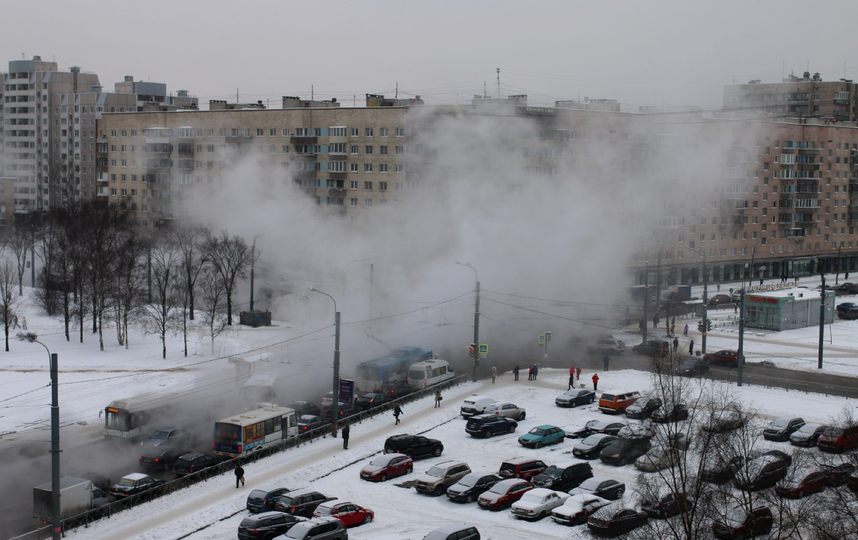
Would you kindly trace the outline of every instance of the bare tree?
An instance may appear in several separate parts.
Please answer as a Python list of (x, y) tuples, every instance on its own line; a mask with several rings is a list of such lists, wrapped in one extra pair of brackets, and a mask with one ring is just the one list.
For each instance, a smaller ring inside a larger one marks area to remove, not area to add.
[(206, 325), (211, 341), (211, 354), (215, 354), (215, 339), (227, 326), (228, 319), (226, 312), (226, 291), (221, 277), (213, 267), (209, 267), (201, 274), (202, 311), (202, 321)]
[(174, 309), (176, 305), (175, 288), (174, 284), (180, 259), (180, 251), (171, 238), (166, 237), (151, 247), (151, 268), (153, 292), (152, 304), (145, 305), (148, 317), (147, 333), (158, 334), (162, 342), (162, 358), (166, 360), (166, 335), (171, 328), (176, 314)]
[(16, 289), (19, 285), (19, 281), (16, 267), (12, 260), (4, 253), (0, 253), (0, 319), (3, 325), (5, 340), (5, 351), (10, 352), (9, 343), (10, 327), (14, 325), (14, 321), (17, 316), (16, 311), (21, 299), (20, 295), (16, 293)]
[(145, 268), (148, 247), (147, 242), (133, 229), (128, 229), (120, 235), (119, 251), (121, 255), (116, 268), (114, 289), (115, 295), (114, 307), (118, 342), (128, 348), (130, 341), (128, 332), (129, 320), (138, 309), (142, 307), (144, 287), (146, 281)]
[(187, 289), (185, 293), (188, 298), (189, 319), (193, 321), (195, 317), (195, 288), (198, 277), (208, 261), (204, 254), (205, 243), (209, 235), (208, 230), (201, 226), (189, 224), (180, 224), (173, 232), (178, 246), (181, 252), (181, 258), (180, 265), (183, 276), (182, 281)]
[(28, 215), (22, 214), (16, 217), (15, 221), (6, 228), (3, 237), (3, 243), (9, 250), (14, 257), (18, 274), (18, 294), (23, 296), (23, 277), (28, 259), (28, 250), (32, 244), (33, 240), (33, 232)]
[(250, 250), (243, 238), (236, 236), (230, 238), (225, 230), (220, 237), (209, 237), (205, 246), (205, 255), (220, 276), (224, 286), (226, 296), (227, 318), (227, 324), (232, 325), (232, 298), (235, 288), (237, 279), (246, 277), (246, 269), (250, 262), (251, 257)]

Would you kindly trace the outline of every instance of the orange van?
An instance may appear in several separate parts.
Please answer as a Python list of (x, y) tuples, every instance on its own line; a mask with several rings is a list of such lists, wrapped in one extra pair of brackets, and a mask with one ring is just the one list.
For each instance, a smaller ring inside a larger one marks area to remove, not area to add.
[(610, 393), (606, 392), (601, 395), (599, 402), (599, 408), (603, 413), (614, 414), (620, 414), (624, 412), (627, 407), (641, 397), (640, 391), (625, 391)]

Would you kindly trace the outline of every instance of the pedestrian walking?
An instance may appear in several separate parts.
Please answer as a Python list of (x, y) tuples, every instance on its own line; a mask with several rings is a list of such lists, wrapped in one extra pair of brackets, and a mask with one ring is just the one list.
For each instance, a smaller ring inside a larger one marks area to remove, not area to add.
[(718, 284), (716, 284), (717, 292), (720, 292), (720, 283)]
[(348, 423), (346, 423), (344, 427), (342, 429), (341, 433), (343, 441), (343, 449), (348, 449), (348, 443), (350, 435), (350, 428)]
[(533, 366), (532, 364), (529, 368), (528, 379), (529, 380), (533, 380)]
[(686, 323), (684, 327), (683, 334), (686, 338), (688, 335), (689, 327), (687, 323)]
[(692, 338), (689, 343), (689, 355), (693, 355), (694, 344), (694, 340)]
[(639, 323), (639, 325), (638, 325), (641, 332), (642, 333), (643, 333), (645, 325), (645, 321), (642, 319)]
[(434, 407), (436, 408), (440, 408), (440, 404), (442, 399), (443, 399), (441, 394), (440, 389), (439, 389), (435, 391), (435, 402)]
[(576, 369), (576, 380), (580, 380), (580, 376), (582, 372), (582, 368), (578, 367)]
[(393, 410), (393, 414), (395, 418), (395, 425), (398, 425), (400, 422), (400, 415), (404, 413), (403, 412), (400, 406), (400, 405), (397, 404), (394, 408)]
[(671, 324), (670, 330), (669, 333), (670, 336), (675, 335), (675, 324)]
[(497, 375), (497, 368), (494, 366), (493, 365), (491, 372), (492, 380), (492, 384), (495, 384)]
[(27, 330), (27, 320), (26, 316), (23, 316), (22, 321), (22, 326), (23, 330)]
[(762, 286), (764, 282), (764, 277), (763, 279), (761, 276), (759, 285)]
[(608, 354), (605, 354), (603, 358), (604, 369), (605, 371), (609, 371), (609, 366), (610, 358)]
[(673, 344), (673, 352), (675, 353), (678, 351), (679, 343), (678, 337), (674, 337)]
[(518, 364), (517, 363), (513, 369), (514, 379), (514, 381), (518, 381), (519, 379), (519, 373), (520, 369)]
[(19, 328), (18, 316), (14, 314), (13, 319), (13, 325), (15, 329)]
[(849, 274), (850, 273), (846, 272), (844, 278), (846, 280), (850, 279), (849, 278)]
[(567, 390), (569, 390), (574, 386), (574, 382), (575, 378), (574, 373), (570, 373), (569, 377)]
[(597, 391), (597, 389), (599, 378), (598, 374), (595, 374), (595, 372), (592, 378), (592, 379), (594, 387), (594, 391)]
[(671, 320), (671, 327), (675, 326), (676, 321), (676, 317), (674, 315)]
[(236, 481), (236, 489), (239, 488), (239, 484), (244, 487), (245, 484), (245, 477), (244, 479), (245, 471), (239, 464), (234, 470)]
[(538, 373), (539, 367), (538, 369), (538, 364), (534, 364), (533, 367), (533, 380), (536, 380), (538, 375)]
[(653, 329), (657, 328), (657, 327), (659, 320), (658, 316), (656, 314), (653, 318), (652, 323), (653, 321)]

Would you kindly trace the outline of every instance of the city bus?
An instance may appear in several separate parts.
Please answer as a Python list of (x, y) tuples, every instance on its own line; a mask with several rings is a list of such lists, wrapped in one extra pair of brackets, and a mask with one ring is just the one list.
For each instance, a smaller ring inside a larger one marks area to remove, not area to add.
[(388, 355), (358, 364), (356, 372), (355, 384), (357, 391), (361, 393), (378, 391), (384, 383), (406, 381), (409, 368), (414, 364), (420, 361), (433, 359), (433, 351), (417, 347), (402, 347), (393, 350)]
[(214, 430), (213, 452), (219, 456), (231, 458), (243, 456), (284, 440), (296, 437), (298, 433), (297, 416), (293, 409), (272, 404), (261, 404), (260, 408), (243, 412), (216, 422)]
[(106, 438), (134, 441), (148, 435), (148, 426), (152, 423), (171, 418), (170, 409), (188, 399), (180, 394), (171, 393), (169, 394), (150, 394), (115, 400), (110, 403), (105, 409), (105, 421), (103, 433)]

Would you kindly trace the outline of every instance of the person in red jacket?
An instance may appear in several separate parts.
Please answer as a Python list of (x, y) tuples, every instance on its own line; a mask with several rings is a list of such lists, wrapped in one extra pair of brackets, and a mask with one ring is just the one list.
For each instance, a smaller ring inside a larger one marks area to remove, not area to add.
[(599, 379), (599, 375), (594, 373), (592, 379), (594, 386), (594, 391), (597, 391), (597, 387)]

